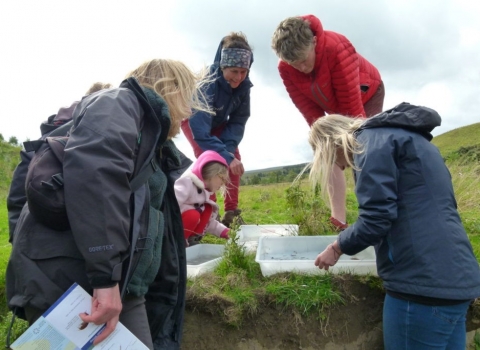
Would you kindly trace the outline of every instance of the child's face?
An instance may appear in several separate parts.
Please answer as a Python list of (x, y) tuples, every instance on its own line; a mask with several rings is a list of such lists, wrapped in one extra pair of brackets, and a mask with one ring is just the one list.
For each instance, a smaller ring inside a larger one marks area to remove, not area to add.
[(218, 175), (215, 175), (215, 176), (209, 179), (205, 179), (204, 182), (207, 189), (211, 192), (215, 192), (219, 190), (224, 184), (224, 179)]

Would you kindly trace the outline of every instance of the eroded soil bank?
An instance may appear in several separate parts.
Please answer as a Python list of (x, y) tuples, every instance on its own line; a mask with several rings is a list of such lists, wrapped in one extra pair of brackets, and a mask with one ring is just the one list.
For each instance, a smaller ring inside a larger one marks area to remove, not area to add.
[[(339, 287), (345, 300), (345, 304), (328, 310), (326, 319), (322, 321), (313, 316), (306, 317), (293, 310), (279, 308), (267, 300), (260, 302), (256, 313), (245, 317), (239, 329), (227, 325), (225, 321), (229, 306), (224, 301), (209, 297), (207, 301), (200, 298), (188, 297), (182, 349), (187, 350), (287, 350), (300, 349), (304, 350), (323, 349), (331, 350), (336, 349), (366, 349), (370, 350), (383, 349), (382, 312), (384, 293), (377, 288), (373, 289), (362, 283), (348, 278), (341, 281)], [(467, 324), (469, 342), (473, 344), (473, 338), (476, 329), (480, 328), (480, 304), (477, 300), (469, 312)]]

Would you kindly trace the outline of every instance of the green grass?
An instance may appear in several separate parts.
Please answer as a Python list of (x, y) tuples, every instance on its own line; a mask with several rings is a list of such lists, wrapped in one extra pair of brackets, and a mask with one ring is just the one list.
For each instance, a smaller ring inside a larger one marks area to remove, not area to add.
[(325, 308), (343, 303), (343, 299), (340, 293), (334, 290), (332, 283), (332, 275), (328, 274), (313, 276), (297, 274), (292, 273), (290, 274), (284, 274), (274, 275), (265, 287), (266, 292), (272, 296), (277, 304), (286, 307), (292, 307), (305, 315), (315, 313), (320, 320), (325, 320), (327, 316), (325, 312)]
[[(8, 310), (6, 303), (5, 286), (5, 276), (7, 263), (11, 250), (11, 246), (8, 242), (9, 235), (8, 230), (8, 216), (6, 204), (6, 199), (12, 176), (14, 170), (19, 161), (19, 154), (20, 148), (11, 145), (5, 142), (0, 142), (0, 345), (4, 345), (7, 333), (10, 323), (12, 315)], [(17, 320), (12, 330), (12, 340), (17, 338), (26, 328), (26, 322), (21, 320)]]
[(448, 157), (452, 153), (463, 147), (474, 146), (480, 144), (480, 139), (478, 136), (480, 133), (480, 123), (474, 124), (455, 129), (443, 134), (437, 136), (433, 138), (432, 143), (436, 145), (440, 150), (443, 157)]

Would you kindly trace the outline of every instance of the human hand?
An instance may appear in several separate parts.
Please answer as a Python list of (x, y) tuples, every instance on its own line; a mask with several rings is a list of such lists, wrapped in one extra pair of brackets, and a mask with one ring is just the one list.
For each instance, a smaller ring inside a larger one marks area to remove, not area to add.
[(244, 169), (243, 165), (241, 161), (235, 158), (234, 158), (230, 164), (229, 167), (233, 174), (236, 175), (243, 175), (244, 171)]
[(229, 239), (229, 234), (228, 234), (230, 230), (230, 229), (227, 228), (223, 231), (222, 232), (220, 236), (220, 238)]
[(118, 283), (116, 286), (108, 288), (94, 289), (92, 300), (92, 305), (90, 315), (83, 313), (79, 315), (83, 322), (98, 324), (107, 324), (103, 330), (95, 339), (93, 343), (95, 346), (108, 337), (114, 330), (119, 320), (119, 316), (122, 309), (122, 303)]
[(337, 241), (335, 241), (335, 242), (329, 245), (323, 252), (318, 255), (315, 261), (315, 266), (317, 266), (321, 269), (325, 269), (327, 272), (329, 269), (329, 267), (334, 266), (340, 257), (343, 253), (339, 249)]

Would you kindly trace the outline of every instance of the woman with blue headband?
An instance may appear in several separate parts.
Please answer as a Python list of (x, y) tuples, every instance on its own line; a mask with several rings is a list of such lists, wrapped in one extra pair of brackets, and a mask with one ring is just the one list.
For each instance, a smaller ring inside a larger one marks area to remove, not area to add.
[(225, 213), (221, 222), (229, 228), (235, 218), (238, 224), (243, 224), (240, 215), (241, 211), (238, 207), (238, 197), (240, 182), (240, 177), (245, 173), (238, 147), (243, 137), (246, 123), (250, 115), (250, 90), (253, 85), (248, 77), (253, 58), (252, 50), (248, 43), (245, 34), (232, 32), (221, 41), (216, 54), (214, 62), (210, 67), (210, 73), (213, 78), (211, 83), (206, 87), (206, 95), (208, 99), (208, 103), (215, 114), (213, 115), (200, 111), (196, 112), (191, 118), (182, 122), (182, 129), (186, 137), (192, 146), (196, 157), (209, 149), (220, 154), (229, 165), (229, 174), (230, 182), (227, 186), (227, 190), (225, 194), (224, 207)]

